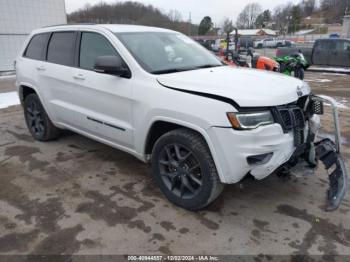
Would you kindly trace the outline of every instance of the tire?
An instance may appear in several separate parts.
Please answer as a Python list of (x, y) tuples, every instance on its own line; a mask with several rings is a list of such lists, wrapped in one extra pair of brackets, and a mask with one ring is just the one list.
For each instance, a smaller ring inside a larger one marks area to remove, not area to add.
[(48, 141), (53, 140), (58, 138), (60, 134), (60, 130), (53, 125), (40, 101), (39, 97), (35, 94), (30, 94), (25, 98), (24, 103), (24, 115), (27, 126), (31, 134), (35, 140), (42, 141)]
[(295, 77), (299, 78), (300, 80), (304, 80), (305, 73), (303, 68), (297, 68), (295, 72)]
[(303, 68), (299, 68), (298, 73), (298, 77), (300, 80), (304, 80), (305, 76), (305, 70)]
[(258, 44), (257, 48), (260, 49), (264, 48), (263, 47), (263, 45), (262, 44)]
[(170, 202), (183, 208), (192, 211), (201, 209), (207, 206), (217, 198), (223, 190), (224, 186), (220, 181), (212, 156), (205, 140), (198, 134), (187, 129), (178, 129), (165, 134), (159, 138), (153, 149), (152, 156), (152, 172), (155, 179), (162, 192)]

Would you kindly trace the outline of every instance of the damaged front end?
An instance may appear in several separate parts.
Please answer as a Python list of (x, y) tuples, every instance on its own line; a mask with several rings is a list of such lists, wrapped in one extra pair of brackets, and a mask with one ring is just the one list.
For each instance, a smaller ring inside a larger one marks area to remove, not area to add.
[[(319, 161), (323, 163), (329, 175), (329, 185), (327, 197), (326, 211), (334, 211), (339, 207), (346, 194), (348, 183), (347, 169), (341, 155), (340, 129), (339, 120), (338, 109), (336, 101), (330, 97), (324, 96), (318, 96), (310, 95), (299, 99), (297, 103), (292, 104), (275, 108), (274, 113), (275, 117), (282, 127), (285, 133), (293, 132), (294, 136), (294, 142), (296, 149), (290, 160), (277, 171), (279, 175), (284, 175), (296, 172), (309, 173), (314, 173)], [(320, 115), (324, 115), (324, 104), (331, 105), (335, 132), (335, 142), (327, 138), (316, 142), (316, 138), (320, 127)]]

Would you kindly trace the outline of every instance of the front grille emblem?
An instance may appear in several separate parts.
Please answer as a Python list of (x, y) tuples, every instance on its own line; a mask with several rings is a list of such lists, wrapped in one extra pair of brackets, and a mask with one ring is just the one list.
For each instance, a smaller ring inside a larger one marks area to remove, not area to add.
[(303, 95), (302, 88), (298, 86), (297, 89), (297, 93), (298, 97), (302, 97)]

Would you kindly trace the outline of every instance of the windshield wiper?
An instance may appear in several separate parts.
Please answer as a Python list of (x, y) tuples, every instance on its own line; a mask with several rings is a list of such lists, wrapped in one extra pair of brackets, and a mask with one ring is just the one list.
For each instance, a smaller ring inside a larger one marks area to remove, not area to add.
[(205, 64), (207, 65), (197, 66), (199, 67), (194, 67), (193, 70), (196, 69), (200, 69), (211, 68), (223, 66), (222, 64)]
[(197, 67), (180, 68), (175, 68), (160, 70), (153, 71), (150, 73), (155, 74), (164, 74), (180, 72), (195, 70), (199, 69), (210, 68), (223, 66), (224, 65), (212, 64), (205, 64), (207, 65), (195, 66)]
[(172, 68), (170, 69), (158, 70), (150, 72), (153, 74), (164, 74), (173, 73), (185, 71), (188, 69), (180, 69), (176, 68)]

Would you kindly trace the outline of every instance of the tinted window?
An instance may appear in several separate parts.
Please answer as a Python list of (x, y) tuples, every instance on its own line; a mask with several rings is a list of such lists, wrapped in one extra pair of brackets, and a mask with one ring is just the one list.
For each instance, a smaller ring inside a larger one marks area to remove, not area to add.
[(73, 32), (61, 32), (57, 33), (53, 33), (48, 48), (48, 53), (47, 60), (50, 62), (59, 64), (63, 65), (72, 66), (74, 63), (74, 51), (75, 37), (75, 33)]
[(335, 42), (331, 40), (329, 41), (319, 41), (316, 48), (318, 49), (327, 50), (334, 49), (335, 47)]
[(44, 60), (45, 58), (45, 53), (49, 36), (49, 34), (39, 34), (34, 36), (33, 36), (27, 48), (24, 56), (33, 59), (40, 60)]
[(350, 52), (350, 42), (343, 40), (339, 41), (337, 41), (337, 50), (340, 51), (345, 51), (349, 50)]
[(83, 33), (81, 39), (80, 55), (79, 62), (80, 67), (84, 69), (93, 70), (94, 68), (95, 61), (98, 56), (107, 56), (112, 55), (117, 56), (119, 55), (107, 39), (101, 35), (94, 33)]

